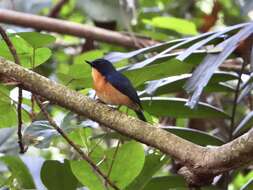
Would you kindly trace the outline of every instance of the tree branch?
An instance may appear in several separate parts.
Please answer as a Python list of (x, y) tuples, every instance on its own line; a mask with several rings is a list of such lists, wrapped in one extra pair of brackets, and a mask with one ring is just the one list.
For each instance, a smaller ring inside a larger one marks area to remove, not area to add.
[[(0, 22), (10, 24), (12, 24), (25, 27), (29, 27), (33, 28), (37, 30), (42, 30), (60, 33), (61, 34), (67, 34), (79, 37), (83, 37), (88, 39), (101, 41), (118, 45), (126, 47), (135, 48), (139, 48), (138, 44), (154, 45), (159, 42), (139, 37), (135, 37), (135, 40), (130, 36), (114, 31), (104, 29), (97, 27), (85, 25), (80, 24), (68, 21), (40, 16), (8, 10), (1, 9), (0, 14)], [(220, 66), (220, 70), (239, 72), (241, 67), (233, 64), (239, 62), (236, 60), (231, 60)]]
[[(25, 69), (20, 66), (13, 63), (2, 58), (0, 58), (0, 74), (4, 74), (6, 76), (15, 78), (17, 81), (21, 82), (24, 88), (32, 92), (42, 96), (53, 102), (78, 114), (83, 115), (112, 129), (143, 143), (156, 148), (178, 160), (184, 165), (188, 172), (182, 172), (188, 181), (196, 185), (204, 183), (201, 176), (204, 176), (208, 179), (204, 179), (209, 182), (214, 176), (226, 171), (237, 168), (249, 163), (252, 159), (253, 151), (253, 129), (240, 137), (230, 142), (219, 147), (202, 147), (185, 140), (158, 127), (144, 122), (113, 109), (105, 105), (98, 103), (91, 99), (75, 91), (71, 90), (66, 87), (48, 79), (30, 70)], [(210, 176), (209, 179), (205, 176)]]
[[(90, 26), (76, 23), (68, 21), (40, 16), (24, 13), (8, 10), (1, 9), (0, 14), (0, 22), (10, 24), (26, 27), (31, 27), (38, 30), (43, 30), (65, 34), (73, 35), (78, 37), (82, 37), (109, 43), (120, 45), (131, 48), (138, 48), (135, 42), (131, 36), (124, 35), (118, 32), (108, 30), (97, 27)], [(146, 44), (150, 45), (155, 43), (154, 41), (142, 38), (136, 38), (137, 44)]]

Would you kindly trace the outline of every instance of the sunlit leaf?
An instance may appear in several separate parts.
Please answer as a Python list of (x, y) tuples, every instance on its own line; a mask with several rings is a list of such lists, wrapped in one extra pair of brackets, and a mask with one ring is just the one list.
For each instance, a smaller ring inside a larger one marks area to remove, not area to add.
[[(144, 150), (142, 145), (139, 143), (132, 141), (125, 143), (118, 149), (112, 168), (110, 176), (110, 178), (118, 187), (122, 189), (124, 188), (134, 180), (134, 178), (138, 176), (142, 169), (144, 164), (145, 158)], [(109, 151), (110, 155), (113, 156), (114, 151)]]
[(18, 35), (24, 39), (26, 41), (34, 48), (36, 48), (43, 47), (55, 42), (56, 38), (54, 36), (47, 34), (36, 32), (20, 32), (22, 33), (17, 33), (17, 35)]
[(195, 35), (198, 33), (196, 27), (194, 23), (184, 19), (172, 17), (155, 17), (151, 19), (153, 20), (144, 20), (144, 23), (151, 25), (155, 27), (172, 30), (185, 35)]
[(82, 160), (80, 161), (72, 161), (70, 162), (71, 166), (71, 169), (76, 178), (85, 186), (86, 186), (91, 190), (104, 190), (104, 184), (102, 180), (96, 173), (93, 169), (86, 161)]

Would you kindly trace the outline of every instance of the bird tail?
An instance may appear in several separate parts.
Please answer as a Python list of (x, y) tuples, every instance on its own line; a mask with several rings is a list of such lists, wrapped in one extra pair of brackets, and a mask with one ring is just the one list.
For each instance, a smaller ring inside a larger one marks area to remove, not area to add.
[(147, 120), (144, 115), (142, 111), (141, 110), (139, 111), (135, 111), (136, 114), (139, 119), (145, 122), (147, 122)]

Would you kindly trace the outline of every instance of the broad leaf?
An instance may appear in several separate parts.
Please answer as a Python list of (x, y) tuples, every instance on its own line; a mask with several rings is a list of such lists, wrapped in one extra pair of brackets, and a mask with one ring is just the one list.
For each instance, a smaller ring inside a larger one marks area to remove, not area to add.
[(144, 166), (141, 172), (129, 186), (127, 186), (126, 190), (142, 190), (151, 179), (153, 175), (155, 175), (162, 166), (168, 162), (168, 159), (163, 155), (155, 153), (151, 154), (149, 154), (145, 157), (145, 161)]
[[(145, 89), (146, 93), (152, 95), (158, 95), (176, 92), (183, 91), (183, 87), (187, 79), (189, 79), (191, 75), (190, 74), (186, 74), (184, 75), (176, 76), (148, 82), (148, 84)], [(221, 72), (219, 73), (215, 73), (207, 86), (206, 85), (205, 91), (208, 92), (229, 92), (234, 91), (233, 87), (227, 84), (220, 82), (225, 82), (225, 81), (237, 79), (237, 75), (232, 74), (232, 73)]]
[(224, 144), (224, 141), (219, 138), (209, 134), (205, 132), (194, 129), (179, 127), (161, 127), (164, 129), (176, 135), (194, 143), (199, 145), (204, 146), (210, 145), (217, 146)]
[(76, 178), (73, 174), (71, 170), (69, 162), (66, 159), (63, 164), (58, 161), (52, 160), (48, 160), (44, 162), (44, 163), (41, 170), (41, 179), (43, 183), (47, 188), (49, 190), (77, 190), (75, 189), (79, 186)]
[(19, 35), (21, 37), (34, 48), (36, 48), (43, 47), (55, 42), (56, 38), (54, 36), (47, 34), (36, 32), (20, 32), (22, 33), (17, 33), (17, 35)]
[(138, 176), (142, 169), (144, 164), (145, 158), (144, 150), (142, 145), (139, 143), (132, 141), (131, 141), (124, 144), (120, 147), (118, 151), (112, 167), (112, 172), (111, 170), (110, 178), (118, 187), (122, 189), (124, 188), (134, 180), (134, 178)]
[(176, 98), (158, 97), (155, 97), (151, 98), (141, 98), (142, 105), (145, 111), (149, 112), (151, 114), (159, 117), (160, 116), (169, 116), (179, 118), (229, 118), (229, 115), (228, 115), (223, 111), (218, 108), (217, 108), (205, 103), (199, 103), (197, 107), (194, 109), (190, 109), (189, 107), (185, 106), (185, 104), (187, 100), (182, 98)]
[(131, 81), (134, 85), (134, 86), (138, 86), (146, 81), (159, 79), (162, 78), (175, 75), (182, 74), (190, 72), (193, 67), (192, 66), (192, 65), (187, 64), (183, 64), (183, 63), (174, 59), (172, 59), (168, 61), (160, 64), (156, 64), (145, 67), (139, 69), (129, 70), (122, 73), (127, 76)]
[(195, 35), (198, 33), (196, 27), (194, 23), (187, 20), (173, 17), (155, 17), (151, 19), (153, 20), (144, 20), (144, 23), (151, 25), (158, 28), (167, 29), (172, 30), (185, 35)]
[(76, 178), (85, 186), (86, 186), (91, 190), (104, 190), (104, 184), (102, 179), (96, 173), (93, 169), (86, 161), (82, 160), (80, 161), (72, 161), (70, 162), (71, 166), (71, 169)]

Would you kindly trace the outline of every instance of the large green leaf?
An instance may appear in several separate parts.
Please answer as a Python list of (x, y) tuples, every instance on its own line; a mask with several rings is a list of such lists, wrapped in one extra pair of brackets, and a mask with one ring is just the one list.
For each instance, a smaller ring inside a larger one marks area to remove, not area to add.
[[(145, 158), (144, 149), (142, 145), (141, 144), (134, 141), (130, 141), (130, 142), (125, 143), (119, 148), (111, 170), (110, 178), (118, 187), (122, 189), (126, 187), (128, 185), (138, 176), (142, 169), (144, 164)], [(113, 149), (113, 151), (109, 151), (109, 157), (113, 158), (114, 151)]]
[(104, 190), (104, 184), (102, 180), (96, 173), (93, 169), (86, 161), (82, 160), (80, 161), (71, 161), (71, 169), (73, 173), (76, 177), (83, 185), (88, 187), (91, 190)]
[(0, 161), (4, 162), (8, 167), (11, 172), (12, 176), (17, 180), (19, 186), (23, 189), (35, 189), (35, 185), (32, 177), (28, 169), (21, 159), (19, 157), (11, 156), (5, 156), (0, 158)]
[[(191, 74), (186, 74), (184, 75), (176, 76), (172, 77), (168, 77), (168, 78), (151, 81), (148, 84), (145, 88), (146, 93), (151, 95), (156, 96), (164, 94), (173, 93), (182, 91), (186, 81), (190, 78)], [(233, 87), (223, 82), (231, 80), (237, 79), (237, 75), (231, 73), (225, 72), (221, 72), (214, 74), (214, 75), (205, 89), (205, 92), (229, 92), (234, 91)]]
[(54, 36), (47, 34), (36, 32), (21, 32), (16, 34), (19, 35), (21, 37), (34, 48), (37, 48), (49, 45), (50, 44), (55, 42), (56, 38)]
[(76, 189), (78, 186), (78, 182), (77, 180), (71, 171), (69, 162), (66, 159), (63, 164), (58, 161), (52, 160), (48, 160), (46, 161), (45, 161), (41, 169), (41, 179), (43, 183), (47, 188), (49, 190), (76, 190)]
[(170, 76), (174, 76), (180, 74), (182, 74), (190, 72), (193, 67), (193, 66), (189, 64), (185, 64), (175, 59), (170, 59), (170, 60), (160, 64), (156, 64), (137, 69), (125, 71), (125, 72), (122, 73), (127, 76), (131, 81), (134, 85), (134, 86), (138, 86), (146, 81), (159, 79), (162, 78)]
[(223, 111), (218, 108), (215, 107), (205, 103), (199, 103), (197, 107), (195, 109), (191, 109), (184, 104), (188, 101), (186, 99), (180, 98), (157, 97), (152, 97), (154, 98), (141, 98), (142, 105), (145, 111), (146, 111), (153, 115), (158, 116), (170, 116), (180, 118), (229, 118), (229, 115), (228, 115)]
[(17, 124), (17, 116), (15, 108), (11, 103), (9, 100), (9, 102), (5, 101), (0, 101), (0, 128), (3, 127), (11, 127)]
[(129, 186), (127, 186), (126, 190), (142, 190), (151, 179), (152, 177), (168, 160), (164, 155), (163, 155), (155, 153), (151, 154), (148, 154), (145, 158), (145, 163), (143, 168), (141, 172)]
[(45, 47), (41, 48), (37, 48), (35, 51), (35, 67), (40, 65), (41, 64), (45, 62), (51, 57), (52, 53), (50, 49)]
[(144, 22), (155, 27), (172, 30), (182, 34), (189, 35), (195, 35), (198, 33), (196, 27), (194, 23), (187, 20), (173, 17), (155, 17), (150, 20), (145, 19)]
[[(21, 63), (21, 65), (27, 68), (32, 68), (32, 64), (33, 54), (35, 51), (35, 60), (34, 67), (35, 67), (43, 63), (48, 60), (51, 56), (51, 50), (48, 48), (42, 47), (44, 48), (38, 48), (33, 51), (33, 48), (23, 39), (19, 37), (15, 36), (14, 36), (10, 38), (13, 44), (16, 49), (18, 57)], [(0, 56), (1, 56), (9, 60), (14, 61), (13, 58), (13, 56), (9, 50), (9, 49), (3, 40), (1, 40), (0, 43)]]
[(218, 146), (224, 144), (224, 141), (219, 138), (209, 134), (205, 132), (194, 129), (179, 127), (161, 127), (164, 129), (170, 132), (187, 140), (199, 145), (204, 146), (211, 145)]
[[(13, 44), (15, 48), (20, 61), (23, 66), (26, 65), (28, 65), (30, 62), (31, 61), (32, 49), (28, 43), (24, 40), (22, 38), (15, 36), (10, 37), (10, 39)], [(8, 47), (3, 39), (1, 39), (0, 42), (0, 56), (1, 56), (9, 60), (14, 61), (12, 53), (10, 52)]]

